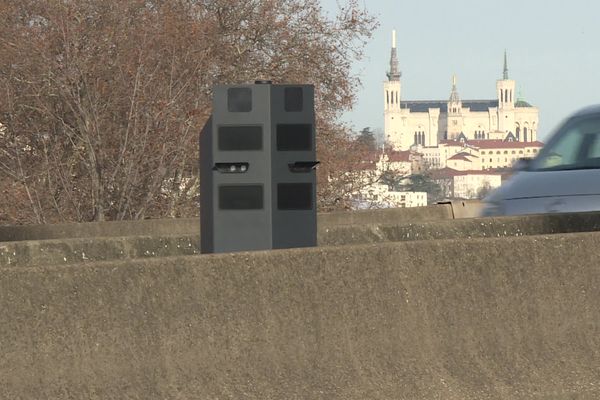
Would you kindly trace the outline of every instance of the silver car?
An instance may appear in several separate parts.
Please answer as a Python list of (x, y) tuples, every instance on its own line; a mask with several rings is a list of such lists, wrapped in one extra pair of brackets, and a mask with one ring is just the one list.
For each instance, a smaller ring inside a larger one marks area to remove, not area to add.
[(516, 215), (523, 214), (569, 212), (600, 211), (600, 105), (595, 105), (584, 109), (572, 115), (560, 125), (537, 156), (530, 160), (520, 160), (515, 167), (516, 172), (508, 181), (484, 199), (483, 216)]

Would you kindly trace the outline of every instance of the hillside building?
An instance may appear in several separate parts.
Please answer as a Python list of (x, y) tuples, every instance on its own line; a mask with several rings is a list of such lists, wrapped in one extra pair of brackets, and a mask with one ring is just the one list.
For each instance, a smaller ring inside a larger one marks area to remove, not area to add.
[(396, 46), (395, 30), (392, 35), (392, 45), (390, 63), (390, 70), (387, 74), (388, 80), (384, 82), (384, 132), (386, 140), (397, 150), (406, 150), (416, 147), (420, 149), (430, 147), (437, 148), (443, 141), (454, 140), (485, 140), (526, 142), (536, 142), (538, 127), (538, 109), (525, 101), (516, 97), (516, 82), (509, 78), (506, 53), (504, 55), (504, 65), (502, 78), (496, 81), (496, 98), (479, 100), (462, 100), (458, 91), (456, 77), (453, 77), (451, 90), (447, 100), (403, 101), (401, 79)]

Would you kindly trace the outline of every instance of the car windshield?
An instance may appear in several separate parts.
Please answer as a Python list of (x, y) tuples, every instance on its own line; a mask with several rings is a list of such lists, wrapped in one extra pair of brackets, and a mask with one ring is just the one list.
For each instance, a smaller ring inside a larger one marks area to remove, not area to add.
[(564, 125), (531, 163), (528, 169), (534, 171), (547, 171), (585, 169), (600, 169), (600, 116), (595, 116), (582, 119), (576, 119), (568, 122)]

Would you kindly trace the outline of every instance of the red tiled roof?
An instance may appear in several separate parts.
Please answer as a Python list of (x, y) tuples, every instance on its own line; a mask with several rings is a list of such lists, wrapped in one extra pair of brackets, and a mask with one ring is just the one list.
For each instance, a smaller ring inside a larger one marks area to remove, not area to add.
[(442, 140), (438, 143), (448, 146), (465, 147), (465, 146), (488, 149), (491, 148), (497, 149), (496, 148), (502, 149), (507, 148), (519, 148), (534, 147), (541, 148), (545, 144), (539, 141), (531, 142), (526, 142), (512, 141), (512, 142), (496, 139), (489, 139), (477, 140), (473, 139), (462, 142), (457, 140)]
[(461, 160), (471, 162), (473, 162), (467, 157), (471, 155), (470, 154), (462, 152), (460, 153), (458, 153), (449, 158), (448, 160)]
[(531, 142), (522, 142), (514, 141), (510, 142), (501, 140), (469, 140), (467, 143), (472, 146), (479, 148), (488, 149), (497, 149), (516, 148), (520, 148), (535, 147), (539, 148), (543, 147), (543, 143), (539, 141)]
[(386, 153), (388, 157), (390, 162), (410, 162), (410, 157), (411, 153), (410, 149), (405, 151), (393, 151)]
[(456, 176), (477, 175), (498, 175), (502, 176), (506, 173), (505, 171), (487, 170), (466, 170), (464, 171), (457, 171), (458, 173), (454, 175)]
[(430, 172), (429, 173), (432, 179), (444, 179), (451, 178), (461, 173), (462, 172), (448, 167), (445, 168), (441, 169), (436, 169), (430, 170)]
[(461, 171), (446, 167), (447, 168), (431, 170), (430, 175), (432, 179), (443, 179), (452, 178), (456, 176), (477, 175), (499, 175), (503, 177), (512, 171), (501, 169), (479, 170), (469, 170)]
[(452, 146), (463, 147), (465, 146), (466, 142), (463, 142), (455, 140), (441, 140), (440, 139), (439, 144), (444, 144), (448, 146)]

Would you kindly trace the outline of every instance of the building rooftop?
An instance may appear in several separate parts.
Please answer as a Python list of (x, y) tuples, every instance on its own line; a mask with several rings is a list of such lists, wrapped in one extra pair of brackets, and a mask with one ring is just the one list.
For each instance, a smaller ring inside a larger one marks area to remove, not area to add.
[(472, 162), (470, 158), (472, 155), (468, 153), (464, 152), (459, 152), (461, 153), (458, 153), (449, 158), (448, 160), (461, 160), (465, 161)]
[(480, 176), (484, 175), (491, 176), (499, 176), (503, 177), (512, 172), (510, 169), (499, 169), (477, 170), (467, 170), (461, 171), (447, 167), (446, 168), (433, 170), (430, 171), (430, 175), (432, 179), (448, 179), (457, 176), (479, 175)]
[(480, 149), (497, 149), (520, 148), (539, 148), (543, 147), (544, 143), (539, 141), (529, 142), (509, 141), (494, 139), (483, 139), (481, 140), (471, 139), (466, 141), (452, 140), (440, 140), (439, 145), (466, 147), (470, 147)]
[(522, 100), (517, 100), (516, 104), (515, 102), (515, 107), (535, 107), (526, 101)]
[[(401, 101), (400, 104), (402, 109), (408, 109), (412, 112), (428, 112), (430, 108), (436, 109), (440, 109), (440, 112), (447, 112), (448, 100), (425, 100), (423, 101)], [(462, 100), (462, 108), (468, 108), (472, 111), (487, 111), (491, 108), (498, 107), (498, 100)]]
[(498, 140), (468, 140), (467, 144), (474, 147), (482, 149), (493, 149), (500, 148), (498, 149), (515, 148), (521, 148), (534, 147), (539, 148), (543, 147), (543, 143), (539, 141), (531, 142), (508, 141)]
[(390, 151), (385, 153), (388, 157), (389, 162), (411, 162), (410, 157), (411, 153), (410, 149), (405, 151)]

